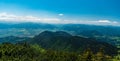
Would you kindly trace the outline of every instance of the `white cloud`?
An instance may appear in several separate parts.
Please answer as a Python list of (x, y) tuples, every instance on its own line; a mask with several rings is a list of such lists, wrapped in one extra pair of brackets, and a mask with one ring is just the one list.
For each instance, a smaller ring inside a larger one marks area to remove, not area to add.
[(114, 25), (120, 23), (116, 21), (104, 20), (99, 20), (98, 22), (101, 24), (106, 24), (109, 25), (107, 24)]
[(61, 14), (57, 14), (60, 16), (64, 16), (64, 14), (60, 13)]
[[(43, 18), (30, 15), (24, 16), (20, 16), (12, 14), (10, 14), (3, 12), (5, 13), (0, 13), (0, 21), (4, 21), (13, 22), (35, 22), (46, 23), (59, 24), (71, 24), (69, 23), (74, 24), (88, 24), (101, 25), (117, 25), (120, 23), (116, 21), (104, 20), (93, 21), (87, 20), (82, 20), (76, 19), (78, 20), (72, 19), (71, 20), (65, 19), (61, 18), (63, 19), (59, 18), (54, 17), (53, 19), (53, 17), (49, 18), (46, 17), (45, 19), (45, 17)], [(60, 14), (58, 15), (62, 16), (65, 14)]]
[(97, 22), (104, 23), (111, 23), (111, 21), (107, 20), (100, 20)]
[(7, 21), (11, 22), (9, 21), (20, 22), (36, 22), (49, 23), (55, 23), (60, 22), (60, 19), (56, 18), (41, 18), (29, 15), (27, 16), (19, 16), (11, 14), (5, 13), (0, 13), (0, 21)]

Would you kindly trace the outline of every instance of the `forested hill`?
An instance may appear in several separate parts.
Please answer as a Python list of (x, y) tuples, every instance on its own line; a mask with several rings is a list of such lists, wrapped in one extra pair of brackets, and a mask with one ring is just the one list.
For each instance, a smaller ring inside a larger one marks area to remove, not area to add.
[(34, 44), (38, 44), (42, 47), (46, 49), (50, 49), (60, 51), (72, 51), (76, 52), (80, 51), (78, 52), (82, 51), (81, 52), (88, 48), (89, 48), (95, 53), (96, 52), (101, 48), (103, 48), (104, 49), (106, 54), (111, 54), (109, 55), (116, 54), (117, 50), (117, 48), (116, 47), (104, 42), (99, 42), (94, 39), (81, 37), (77, 36), (73, 36), (68, 33), (61, 31), (52, 32), (50, 31), (45, 31), (36, 36), (32, 39), (29, 41), (29, 43)]

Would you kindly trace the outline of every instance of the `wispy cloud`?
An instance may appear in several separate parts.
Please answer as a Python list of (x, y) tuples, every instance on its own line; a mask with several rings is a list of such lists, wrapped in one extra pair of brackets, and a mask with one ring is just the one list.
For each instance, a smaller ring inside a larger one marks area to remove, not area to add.
[(64, 16), (64, 14), (60, 13), (61, 14), (57, 14), (60, 16)]
[(100, 20), (97, 22), (102, 23), (111, 23), (111, 21), (107, 20)]
[(119, 22), (115, 21), (105, 20), (100, 20), (97, 22), (102, 23), (112, 23), (117, 24)]
[[(101, 25), (117, 25), (120, 23), (116, 21), (104, 20), (98, 20), (94, 21), (88, 20), (79, 20), (81, 19), (77, 20), (72, 19), (72, 20), (65, 19), (61, 18), (63, 19), (59, 18), (54, 17), (56, 18), (46, 18), (48, 17), (44, 18), (38, 17), (30, 15), (24, 16), (20, 16), (12, 14), (10, 14), (3, 12), (5, 13), (0, 13), (0, 21), (4, 21), (13, 22), (37, 22), (38, 24), (38, 22), (42, 23), (46, 23), (59, 24), (88, 24)], [(65, 14), (58, 14), (59, 16), (63, 16)]]
[(49, 23), (55, 23), (60, 21), (60, 19), (56, 18), (41, 18), (30, 15), (24, 16), (19, 16), (11, 14), (6, 13), (4, 12), (5, 13), (0, 13), (0, 21), (8, 21), (21, 22), (36, 22)]

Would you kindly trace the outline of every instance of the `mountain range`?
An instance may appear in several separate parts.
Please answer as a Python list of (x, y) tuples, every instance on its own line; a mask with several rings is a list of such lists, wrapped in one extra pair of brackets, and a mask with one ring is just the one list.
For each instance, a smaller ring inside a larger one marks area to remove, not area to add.
[(37, 23), (30, 23), (26, 22), (28, 23), (10, 23), (12, 24), (8, 23), (0, 23), (0, 37), (7, 37), (13, 35), (11, 36), (24, 37), (35, 37), (33, 36), (37, 35), (42, 32), (47, 30), (50, 31), (64, 31), (70, 33), (70, 34), (84, 37), (93, 38), (98, 39), (98, 41), (110, 43), (109, 44), (115, 45), (117, 44), (116, 41), (119, 40), (120, 34), (120, 27), (118, 26), (106, 26), (108, 25), (104, 26), (91, 25), (79, 24), (53, 24)]
[(120, 36), (119, 30), (120, 32), (120, 27), (118, 26), (106, 26), (108, 25), (104, 26), (91, 25), (79, 24), (52, 24), (38, 23), (32, 23), (26, 22), (28, 23), (18, 23), (12, 24), (4, 23), (0, 23), (0, 27), (1, 31), (3, 29), (9, 29), (13, 28), (18, 29), (27, 29), (25, 30), (34, 29), (38, 29), (47, 30), (45, 29), (50, 30), (56, 30), (54, 31), (61, 30), (66, 31), (72, 33), (72, 34), (81, 35), (83, 34), (84, 35), (83, 33), (85, 32), (89, 32), (90, 34), (90, 32), (94, 33), (98, 33), (98, 35), (102, 36), (100, 35), (113, 36)]

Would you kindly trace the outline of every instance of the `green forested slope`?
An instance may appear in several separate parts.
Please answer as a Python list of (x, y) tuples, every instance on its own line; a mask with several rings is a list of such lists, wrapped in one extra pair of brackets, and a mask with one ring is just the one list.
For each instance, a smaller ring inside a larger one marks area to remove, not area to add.
[(86, 48), (90, 48), (95, 54), (99, 49), (99, 48), (103, 48), (105, 51), (105, 53), (110, 55), (118, 53), (117, 52), (117, 48), (116, 47), (105, 42), (99, 42), (94, 39), (82, 37), (77, 36), (73, 36), (68, 33), (61, 31), (53, 32), (49, 31), (45, 31), (36, 36), (32, 39), (30, 41), (31, 44), (35, 44), (42, 45), (40, 46), (46, 49), (50, 49), (58, 51), (67, 51), (78, 52), (80, 49), (81, 52), (85, 50)]

